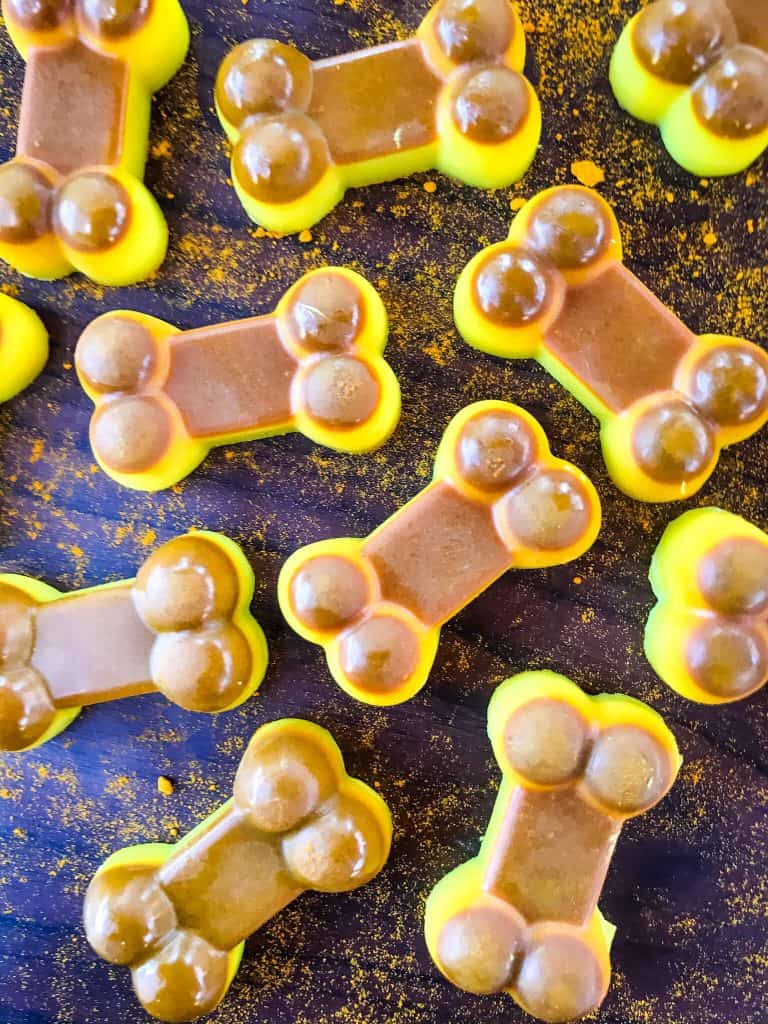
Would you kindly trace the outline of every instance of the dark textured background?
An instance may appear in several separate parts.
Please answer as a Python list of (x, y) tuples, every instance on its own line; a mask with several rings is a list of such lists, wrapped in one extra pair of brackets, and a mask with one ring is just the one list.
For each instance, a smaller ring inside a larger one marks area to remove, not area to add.
[[(622, 691), (651, 701), (676, 732), (686, 763), (676, 788), (657, 810), (626, 827), (607, 880), (601, 908), (617, 925), (613, 987), (597, 1019), (603, 1024), (764, 1024), (768, 1018), (767, 692), (734, 706), (708, 709), (683, 701), (658, 682), (641, 654), (642, 627), (652, 600), (645, 573), (663, 527), (688, 505), (642, 506), (619, 495), (603, 472), (595, 422), (534, 363), (506, 364), (463, 347), (452, 326), (451, 293), (458, 271), (479, 246), (505, 235), (513, 199), (572, 178), (571, 161), (588, 157), (605, 169), (604, 195), (616, 204), (630, 266), (695, 329), (731, 332), (767, 342), (765, 160), (741, 176), (713, 184), (694, 180), (670, 163), (653, 132), (630, 121), (614, 105), (606, 79), (610, 48), (636, 0), (531, 0), (520, 4), (530, 39), (528, 70), (544, 101), (544, 139), (533, 169), (518, 188), (488, 196), (431, 175), (353, 193), (307, 240), (266, 238), (249, 225), (227, 181), (227, 155), (211, 103), (214, 72), (230, 45), (251, 35), (279, 36), (316, 58), (409, 34), (427, 8), (426, 0), (188, 1), (194, 37), (189, 62), (155, 103), (148, 181), (170, 220), (171, 249), (161, 273), (146, 286), (110, 293), (78, 279), (42, 285), (0, 268), (2, 286), (40, 311), (52, 335), (52, 356), (42, 379), (0, 411), (0, 539), (2, 568), (39, 576), (65, 590), (131, 575), (152, 545), (192, 526), (224, 530), (244, 546), (258, 575), (254, 609), (270, 639), (271, 667), (259, 696), (218, 720), (183, 713), (156, 696), (88, 709), (63, 736), (33, 753), (0, 759), (0, 1021), (4, 1024), (137, 1024), (148, 1020), (133, 1000), (127, 970), (110, 968), (91, 954), (79, 925), (83, 892), (96, 865), (118, 846), (181, 835), (227, 797), (244, 743), (258, 724), (285, 715), (305, 715), (333, 729), (352, 771), (375, 783), (391, 806), (397, 828), (390, 866), (371, 886), (345, 897), (307, 894), (249, 941), (240, 973), (216, 1019), (221, 1024), (516, 1023), (524, 1018), (509, 998), (471, 998), (439, 978), (422, 939), (423, 900), (438, 877), (475, 853), (492, 806), (498, 777), (485, 736), (485, 710), (492, 687), (513, 671), (545, 665), (569, 673), (590, 690)], [(320, 650), (292, 636), (279, 615), (274, 587), (282, 560), (300, 544), (340, 534), (364, 534), (425, 484), (439, 438), (450, 417), (469, 400), (513, 398), (541, 419), (556, 450), (590, 473), (604, 500), (605, 528), (592, 552), (575, 565), (549, 571), (510, 573), (447, 627), (429, 684), (411, 703), (386, 712), (356, 705), (332, 684)], [(90, 408), (71, 367), (75, 340), (91, 317), (121, 305), (150, 312), (187, 327), (268, 310), (301, 272), (330, 262), (350, 264), (380, 285), (392, 319), (389, 356), (402, 384), (404, 413), (399, 430), (381, 452), (368, 457), (339, 457), (294, 435), (218, 451), (181, 487), (152, 497), (120, 489), (95, 468), (86, 441)], [(768, 431), (724, 455), (712, 480), (692, 504), (720, 504), (765, 525)], [(4, 31), (0, 31), (0, 156), (12, 153), (23, 68)], [(156, 793), (159, 773), (176, 781), (171, 798)]]

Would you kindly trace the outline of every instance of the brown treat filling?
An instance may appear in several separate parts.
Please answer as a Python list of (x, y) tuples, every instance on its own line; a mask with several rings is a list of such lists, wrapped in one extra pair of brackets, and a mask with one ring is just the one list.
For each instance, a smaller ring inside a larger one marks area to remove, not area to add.
[(165, 391), (180, 410), (186, 429), (192, 437), (209, 437), (286, 423), (291, 417), (290, 388), (297, 365), (295, 360), (282, 346), (274, 317), (257, 317), (231, 323), (188, 331), (170, 343), (170, 367)]
[(509, 248), (489, 254), (477, 267), (472, 285), (474, 299), (485, 316), (493, 322), (505, 327), (521, 327), (538, 318), (547, 306), (551, 298), (551, 282), (548, 270), (532, 253), (520, 248)]
[(768, 377), (764, 353), (745, 347), (729, 345), (713, 349), (706, 353), (693, 370), (690, 394), (691, 399), (698, 409), (721, 426), (734, 426), (754, 420), (763, 414), (768, 406)]
[(140, 620), (134, 608), (129, 584), (88, 593), (70, 595), (40, 606), (36, 616), (36, 640), (31, 663), (46, 680), (56, 705), (62, 708), (96, 703), (153, 691), (154, 687), (150, 680), (149, 660), (155, 637)]
[(736, 699), (747, 695), (762, 685), (768, 675), (768, 647), (762, 634), (749, 626), (725, 622), (711, 623), (699, 628), (690, 638), (687, 651), (687, 661), (692, 677), (705, 690), (719, 697)]
[(348, 679), (358, 687), (372, 693), (387, 693), (405, 684), (416, 669), (419, 656), (419, 642), (412, 630), (400, 619), (386, 615), (374, 615), (345, 634), (342, 640), (339, 655), (341, 666)]
[(590, 728), (585, 719), (568, 702), (545, 698), (528, 701), (510, 717), (504, 732), (504, 749), (513, 768), (526, 779), (540, 785), (556, 785), (572, 780), (582, 772)]
[(651, 734), (637, 726), (627, 725), (616, 725), (601, 731), (593, 746), (584, 776), (592, 791), (602, 803), (621, 814), (637, 814), (655, 805), (668, 790), (674, 779), (675, 770), (666, 752)]
[(528, 1013), (543, 1021), (560, 1024), (579, 1018), (597, 1008), (604, 997), (609, 979), (605, 976), (589, 944), (572, 934), (559, 934), (554, 930), (527, 951), (517, 981), (517, 994)]
[(127, 233), (130, 222), (130, 198), (121, 184), (116, 180), (99, 172), (89, 172), (70, 178), (59, 190), (54, 209), (54, 226), (57, 233), (69, 247), (88, 252), (103, 251), (113, 246)]
[(738, 34), (735, 22), (724, 0), (660, 0), (642, 11), (635, 24), (632, 40), (635, 52), (641, 64), (653, 74), (667, 81), (684, 85), (692, 83), (698, 75), (726, 50), (737, 42)]
[(702, 75), (693, 87), (693, 110), (701, 122), (711, 131), (726, 138), (743, 139), (762, 133), (768, 126), (768, 52), (744, 45), (738, 45), (730, 49)]
[(735, 20), (738, 30), (740, 42), (768, 51), (768, 6), (759, 0), (725, 0)]
[(512, 905), (530, 923), (541, 921), (559, 921), (576, 925), (586, 924), (594, 911), (622, 823), (588, 804), (571, 788), (548, 791), (536, 791), (519, 788), (513, 792), (490, 861), (485, 881), (487, 890)]
[(79, 371), (91, 387), (104, 393), (137, 390), (143, 386), (155, 368), (156, 356), (154, 341), (150, 332), (143, 324), (126, 317), (113, 316), (100, 318), (87, 327), (79, 339), (76, 350), (76, 362)]
[(535, 201), (527, 225), (527, 245), (545, 261), (551, 262), (562, 271), (588, 267), (596, 262), (605, 254), (611, 241), (613, 227), (603, 202), (596, 194), (590, 194), (581, 188), (565, 186)]
[[(157, 882), (152, 867), (140, 868), (132, 865), (113, 868), (96, 875), (88, 887), (84, 908), (84, 923), (89, 941), (99, 956), (113, 963), (127, 965), (139, 958), (147, 948), (157, 944), (171, 933), (177, 924), (174, 910), (167, 896)], [(109, 906), (109, 915), (104, 915), (103, 909), (105, 904)]]
[(50, 184), (38, 170), (21, 162), (11, 161), (0, 168), (0, 241), (12, 243), (25, 243), (41, 237), (50, 230), (50, 216), (52, 193)]
[(591, 500), (583, 485), (570, 474), (560, 470), (547, 470), (536, 475), (503, 499), (503, 515), (514, 538), (521, 544), (529, 548), (547, 551), (555, 551), (567, 548), (583, 537), (589, 525), (592, 514)]
[(329, 271), (321, 274), (315, 274), (294, 292), (284, 314), (285, 320), (295, 343), (307, 349), (321, 352), (348, 349), (361, 334), (365, 326), (366, 308), (362, 293), (346, 276)]
[(130, 396), (105, 403), (97, 409), (91, 421), (90, 436), (92, 447), (102, 461), (116, 472), (135, 473), (149, 469), (156, 465), (167, 452), (172, 434), (172, 428), (169, 415), (161, 403), (151, 396)]
[(204, 939), (191, 932), (178, 930), (161, 950), (134, 969), (132, 979), (136, 995), (148, 1013), (162, 1021), (192, 1021), (214, 1010), (225, 994), (229, 979), (229, 958), (226, 953), (213, 947)]
[(247, 123), (233, 153), (233, 169), (240, 187), (256, 201), (268, 203), (287, 203), (304, 197), (318, 184), (330, 163), (327, 143), (316, 123), (301, 113), (289, 113), (270, 118), (257, 118)]
[(438, 943), (438, 958), (442, 968), (454, 984), (467, 991), (479, 994), (492, 994), (500, 992), (511, 984), (515, 969), (515, 960), (521, 950), (523, 922), (506, 909), (487, 907), (473, 907), (460, 912), (448, 920), (440, 935)]
[(291, 601), (295, 614), (307, 628), (321, 630), (337, 630), (354, 619), (364, 608), (369, 598), (369, 586), (363, 572), (351, 562), (341, 557), (331, 556), (320, 556), (306, 562), (296, 574), (291, 582)]
[(5, 669), (0, 675), (0, 751), (20, 751), (38, 741), (52, 724), (56, 710), (45, 682), (38, 672), (30, 668)]
[(375, 412), (380, 401), (381, 389), (378, 381), (366, 364), (354, 356), (339, 355), (325, 357), (313, 363), (307, 370), (302, 381), (303, 402), (308, 415), (326, 427), (341, 429), (353, 429), (368, 421)]
[(73, 5), (72, 0), (5, 0), (5, 5), (9, 15), (25, 29), (34, 32), (46, 32), (54, 29), (72, 15)]
[(482, 412), (467, 422), (461, 432), (457, 445), (455, 456), (458, 469), (464, 479), (479, 489), (490, 492), (502, 491), (511, 486), (533, 462), (537, 454), (536, 440), (529, 426), (521, 417), (501, 412)]
[(632, 442), (635, 456), (641, 468), (649, 477), (662, 483), (676, 483), (694, 479), (706, 470), (714, 456), (714, 441), (709, 425), (698, 413), (683, 401), (672, 399), (665, 403), (651, 408), (640, 417), (635, 425)]
[(325, 137), (335, 164), (352, 164), (429, 145), (437, 139), (436, 106), (442, 83), (428, 66), (421, 43), (416, 38), (315, 63), (313, 91), (309, 114), (316, 122)]
[(698, 576), (698, 581), (702, 594), (711, 607), (722, 614), (732, 616), (762, 614), (768, 607), (768, 546), (751, 538), (740, 537), (722, 541), (707, 553), (701, 560)]
[(308, 59), (292, 47), (273, 40), (255, 39), (243, 43), (233, 49), (222, 64), (216, 80), (215, 95), (219, 109), (230, 124), (237, 125), (251, 115), (274, 115), (289, 109), (305, 111), (309, 104), (312, 91), (312, 67)]
[(148, 20), (153, 0), (80, 0), (80, 11), (85, 22), (92, 31), (110, 39), (115, 39), (135, 32)]
[(96, 52), (78, 40), (64, 47), (46, 48), (32, 47), (27, 64), (19, 122), (17, 149), (19, 155), (38, 159), (66, 175), (86, 166), (117, 163), (121, 154), (129, 70), (125, 62)]
[(461, 64), (492, 59), (500, 56), (507, 51), (513, 40), (515, 24), (508, 0), (442, 0), (436, 11), (434, 26), (436, 38), (441, 48), (448, 58), (457, 64)]
[(407, 608), (427, 625), (439, 625), (454, 615), (509, 567), (510, 555), (498, 536), (490, 507), (464, 498), (448, 483), (438, 482), (423, 492), (416, 501), (406, 506), (371, 535), (362, 549), (370, 560), (380, 581), (382, 597)]
[(478, 143), (491, 145), (503, 142), (511, 138), (520, 130), (530, 112), (530, 99), (525, 79), (515, 71), (500, 66), (470, 70), (459, 84), (453, 99), (453, 120), (459, 131), (470, 140)]
[(673, 388), (677, 366), (696, 339), (690, 330), (622, 264), (615, 263), (585, 286), (569, 288), (562, 311), (545, 335), (547, 347), (611, 412), (620, 412), (644, 396)]

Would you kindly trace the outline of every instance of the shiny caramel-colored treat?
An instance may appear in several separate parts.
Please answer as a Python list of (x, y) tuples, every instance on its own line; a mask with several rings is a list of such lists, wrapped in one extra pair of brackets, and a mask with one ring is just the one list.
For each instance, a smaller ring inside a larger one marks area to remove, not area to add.
[(759, 157), (768, 145), (768, 6), (760, 0), (655, 0), (629, 21), (616, 47), (611, 64), (611, 82), (619, 104), (636, 117), (658, 125), (669, 154), (684, 168), (701, 177), (738, 173)]
[(27, 64), (19, 120), (16, 157), (0, 168), (0, 258), (27, 276), (52, 280), (77, 270), (103, 285), (126, 285), (147, 279), (162, 263), (167, 246), (167, 227), (159, 206), (143, 184), (151, 98), (182, 65), (189, 43), (189, 28), (178, 0), (2, 0), (2, 12), (11, 38)]
[(0, 575), (0, 750), (19, 751), (44, 743), (67, 727), (84, 706), (156, 691), (191, 712), (217, 712), (236, 707), (256, 691), (266, 670), (267, 650), (263, 632), (248, 610), (255, 585), (252, 571), (240, 548), (221, 534), (198, 531), (166, 542), (142, 564), (136, 579), (107, 584), (65, 595), (42, 582), (15, 574)]
[(553, 456), (540, 425), (519, 407), (506, 402), (482, 402), (466, 407), (450, 423), (438, 449), (432, 482), (365, 539), (337, 539), (311, 544), (295, 552), (284, 565), (277, 584), (280, 606), (287, 621), (300, 635), (324, 648), (333, 679), (355, 699), (378, 705), (393, 705), (409, 699), (424, 685), (434, 661), (441, 626), (509, 569), (554, 566), (579, 557), (591, 546), (600, 528), (600, 501), (590, 481), (574, 466)]
[(286, 233), (309, 228), (333, 209), (348, 187), (365, 186), (434, 167), (478, 188), (506, 187), (521, 178), (535, 156), (542, 126), (538, 97), (522, 73), (525, 61), (525, 40), (522, 26), (511, 0), (437, 0), (413, 38), (312, 63), (294, 47), (270, 39), (253, 39), (236, 46), (221, 63), (214, 96), (219, 117), (232, 146), (232, 179), (248, 216), (265, 228)]
[(527, 1013), (549, 1024), (562, 1024), (597, 1010), (610, 984), (610, 948), (615, 931), (596, 907), (623, 823), (649, 810), (664, 797), (675, 781), (681, 761), (674, 737), (654, 710), (632, 698), (619, 695), (588, 696), (566, 677), (545, 671), (524, 673), (506, 680), (494, 693), (488, 710), (488, 733), (503, 776), (495, 808), (478, 856), (452, 871), (437, 884), (427, 899), (425, 923), (427, 946), (438, 968), (454, 985), (479, 995), (508, 992)]
[(645, 652), (658, 676), (682, 696), (702, 703), (717, 704), (741, 700), (763, 687), (768, 679), (768, 535), (742, 518), (713, 507), (686, 512), (668, 526), (654, 554), (649, 575), (658, 602), (648, 618), (645, 635)]
[(298, 430), (319, 444), (350, 453), (369, 451), (386, 442), (400, 418), (399, 384), (382, 355), (388, 334), (386, 313), (377, 292), (360, 276), (345, 269), (328, 268), (307, 273), (286, 293), (273, 314), (184, 331), (147, 315), (122, 310), (100, 316), (87, 327), (77, 345), (75, 360), (80, 383), (96, 406), (89, 435), (96, 459), (107, 474), (125, 486), (143, 490), (159, 490), (179, 482), (204, 459), (212, 447)]
[(610, 206), (595, 192), (579, 186), (563, 186), (544, 191), (530, 200), (514, 219), (507, 241), (487, 247), (471, 260), (459, 278), (454, 297), (455, 322), (464, 339), (475, 348), (506, 358), (535, 358), (600, 420), (603, 455), (615, 484), (631, 497), (654, 502), (684, 499), (696, 493), (714, 471), (720, 449), (754, 434), (768, 420), (768, 357), (757, 345), (734, 337), (710, 334), (697, 337), (623, 265), (620, 230)]
[(307, 889), (328, 893), (352, 891), (374, 878), (387, 863), (393, 826), (387, 805), (370, 787), (346, 774), (340, 751), (328, 731), (303, 720), (285, 719), (261, 727), (253, 736), (237, 772), (233, 798), (173, 847), (160, 844), (121, 849), (98, 869), (85, 897), (84, 920), (87, 937), (94, 950), (109, 962), (130, 967), (136, 996), (147, 1012), (163, 1021), (187, 1022), (212, 1011), (221, 1002), (238, 969), (245, 940)]

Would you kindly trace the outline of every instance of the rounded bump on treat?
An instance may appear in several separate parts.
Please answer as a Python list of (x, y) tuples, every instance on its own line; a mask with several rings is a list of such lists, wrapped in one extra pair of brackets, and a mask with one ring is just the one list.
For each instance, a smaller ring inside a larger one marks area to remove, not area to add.
[(114, 472), (134, 473), (149, 469), (160, 461), (168, 449), (172, 435), (172, 425), (168, 413), (160, 402), (150, 396), (129, 396), (108, 402), (97, 408), (91, 421), (91, 443), (99, 458)]
[(362, 569), (349, 559), (336, 555), (321, 555), (310, 559), (302, 565), (291, 580), (290, 591), (292, 610), (304, 627), (313, 630), (338, 630), (350, 623), (362, 613), (370, 599), (370, 588), (368, 579)]
[(199, 935), (180, 928), (162, 949), (133, 969), (133, 985), (138, 999), (149, 1014), (168, 1023), (190, 1021), (214, 1010), (225, 994), (229, 980), (229, 953), (217, 949)]
[(712, 609), (726, 616), (759, 615), (768, 610), (768, 546), (753, 538), (733, 537), (718, 544), (701, 559), (698, 576), (699, 586), (703, 596)]
[(702, 75), (692, 88), (693, 111), (705, 127), (715, 134), (733, 139), (744, 139), (760, 134), (768, 128), (768, 53), (755, 47), (739, 44), (730, 49)]
[(155, 368), (157, 356), (152, 334), (145, 326), (132, 318), (116, 315), (109, 315), (98, 318), (87, 327), (79, 339), (76, 350), (76, 360), (78, 369), (90, 387), (102, 393), (137, 391), (145, 384)]
[(5, 669), (24, 667), (31, 661), (35, 632), (34, 612), (35, 603), (30, 596), (20, 589), (9, 584), (0, 583), (0, 666)]
[(561, 270), (573, 270), (587, 267), (595, 263), (607, 252), (613, 238), (613, 226), (605, 203), (598, 195), (579, 187), (563, 186), (535, 201), (532, 207), (527, 224), (527, 244), (545, 261), (550, 261)]
[(87, 939), (97, 954), (108, 961), (120, 965), (128, 965), (134, 963), (168, 936), (176, 926), (176, 916), (172, 903), (156, 878), (153, 868), (140, 866), (118, 866), (106, 869), (95, 876), (87, 889), (84, 906), (84, 922)]
[(488, 995), (501, 992), (510, 986), (514, 977), (517, 958), (521, 950), (524, 925), (510, 910), (487, 906), (467, 908), (448, 919), (439, 934), (437, 952), (441, 969), (453, 984), (466, 991), (481, 995)]
[(588, 723), (573, 706), (562, 700), (543, 698), (531, 701), (521, 706), (510, 716), (504, 731), (504, 750), (511, 765), (519, 775), (538, 785), (558, 785), (573, 779), (581, 773), (590, 732)]
[(94, 33), (113, 39), (135, 33), (147, 20), (153, 0), (79, 0), (79, 8), (84, 21)]
[(143, 620), (149, 628), (158, 633), (195, 629), (213, 619), (231, 617), (236, 607), (239, 594), (239, 582), (235, 568), (224, 550), (207, 538), (192, 534), (175, 538), (162, 545), (145, 561), (138, 572), (134, 592), (137, 608)]
[(710, 427), (698, 412), (685, 402), (678, 399), (671, 399), (661, 404), (655, 405), (640, 415), (633, 431), (633, 446), (635, 456), (640, 467), (647, 476), (661, 483), (673, 484), (686, 482), (694, 479), (706, 471), (715, 455), (715, 441)]
[(51, 211), (53, 190), (50, 183), (38, 169), (20, 160), (15, 160), (0, 166), (0, 241), (7, 243), (25, 243), (34, 241), (49, 232), (51, 225)]
[(89, 252), (97, 252), (109, 249), (122, 239), (128, 230), (130, 219), (130, 198), (121, 184), (113, 177), (98, 171), (91, 171), (74, 175), (64, 182), (57, 192), (54, 205), (54, 229), (65, 244), (74, 249)]
[(719, 621), (706, 624), (693, 632), (687, 644), (686, 658), (690, 674), (700, 687), (715, 698), (726, 700), (738, 699), (751, 693), (762, 685), (768, 677), (768, 647), (763, 633), (747, 624)]
[(666, 749), (649, 731), (634, 725), (617, 725), (602, 730), (595, 740), (585, 772), (585, 779), (595, 797), (612, 810), (625, 814), (638, 814), (655, 805), (669, 789), (674, 779), (675, 770)]
[(47, 32), (55, 29), (62, 24), (71, 16), (73, 8), (73, 0), (4, 0), (5, 11), (22, 27), (29, 32)]
[(272, 743), (266, 747), (256, 743), (249, 747), (236, 775), (234, 790), (235, 803), (246, 813), (256, 828), (269, 833), (282, 833), (292, 830), (317, 809), (333, 790), (335, 782), (332, 770), (321, 750), (314, 743), (295, 737), (289, 737)]
[(243, 633), (235, 626), (227, 624), (208, 628), (199, 632), (163, 633), (156, 639), (151, 656), (151, 671), (154, 685), (169, 699), (186, 710), (211, 713), (224, 710), (234, 704), (242, 694), (250, 678), (253, 661), (249, 645)]
[(691, 381), (690, 398), (697, 408), (706, 416), (712, 419), (721, 427), (739, 426), (761, 418), (768, 407), (768, 364), (763, 353), (751, 346), (734, 344), (714, 348), (707, 351), (694, 368)]
[(419, 638), (403, 620), (387, 614), (375, 614), (345, 633), (341, 642), (339, 656), (341, 667), (345, 675), (358, 689), (376, 694), (387, 694), (406, 685), (418, 667), (420, 651)]
[(445, 55), (456, 64), (461, 64), (498, 58), (508, 50), (512, 42), (515, 30), (515, 22), (508, 0), (441, 0), (436, 9), (434, 22), (435, 34), (438, 44)]
[(549, 934), (531, 943), (523, 960), (517, 980), (517, 993), (525, 1010), (533, 1016), (549, 1024), (562, 1024), (580, 1017), (597, 1008), (604, 997), (606, 983), (600, 963), (587, 942), (574, 935)]
[(381, 396), (381, 385), (366, 362), (352, 355), (327, 355), (313, 361), (301, 378), (301, 402), (307, 415), (325, 427), (343, 429), (355, 428), (367, 422), (377, 410)]
[(0, 750), (20, 751), (38, 742), (52, 725), (57, 710), (41, 674), (31, 667), (15, 668), (0, 673)]
[(268, 118), (258, 118), (245, 124), (243, 132), (233, 151), (233, 172), (240, 186), (255, 201), (265, 203), (287, 203), (304, 197), (316, 186), (332, 163), (325, 137), (315, 122), (301, 113), (287, 113), (282, 115)]
[(506, 142), (519, 132), (530, 110), (530, 97), (526, 80), (518, 72), (503, 66), (475, 67), (468, 70), (452, 88), (452, 116), (456, 127), (467, 139), (481, 144), (490, 145)]
[(312, 88), (312, 67), (309, 59), (292, 46), (271, 39), (252, 39), (235, 47), (224, 60), (218, 72), (215, 89), (216, 102), (226, 121), (233, 125), (239, 125), (245, 118), (255, 115), (275, 115), (290, 109), (301, 112), (306, 111), (310, 103)]
[(574, 475), (563, 470), (548, 470), (538, 473), (504, 499), (503, 515), (509, 528), (518, 541), (529, 548), (550, 551), (569, 548), (585, 535), (592, 517), (592, 501), (583, 483)]
[(361, 333), (365, 319), (365, 304), (360, 290), (344, 275), (329, 270), (313, 274), (296, 288), (284, 316), (286, 326), (294, 342), (309, 351), (324, 352), (342, 351), (351, 347)]
[(467, 482), (481, 490), (489, 492), (500, 492), (512, 486), (534, 462), (537, 454), (537, 442), (532, 430), (524, 418), (514, 413), (497, 410), (488, 410), (475, 415), (463, 426), (457, 441), (455, 457), (458, 471)]
[(287, 868), (303, 887), (326, 892), (340, 892), (354, 888), (368, 880), (380, 870), (386, 860), (387, 850), (380, 828), (370, 810), (363, 803), (340, 796), (330, 809), (320, 814), (302, 828), (283, 839), (282, 848)]
[(663, 0), (651, 4), (638, 15), (634, 26), (632, 40), (637, 57), (646, 70), (666, 81), (683, 85), (689, 84), (725, 50), (737, 41), (738, 33), (734, 19), (724, 0)]
[(523, 327), (539, 318), (546, 309), (552, 298), (553, 283), (546, 267), (533, 253), (516, 246), (507, 246), (490, 253), (477, 269), (472, 285), (474, 300), (485, 317), (501, 327)]

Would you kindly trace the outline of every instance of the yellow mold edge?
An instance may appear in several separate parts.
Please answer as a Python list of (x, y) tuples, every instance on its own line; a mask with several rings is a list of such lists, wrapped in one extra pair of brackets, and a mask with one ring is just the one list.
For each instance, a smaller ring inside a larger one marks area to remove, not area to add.
[(49, 344), (47, 331), (37, 314), (23, 303), (5, 294), (0, 293), (0, 402), (7, 401), (30, 384), (42, 371), (48, 358)]

